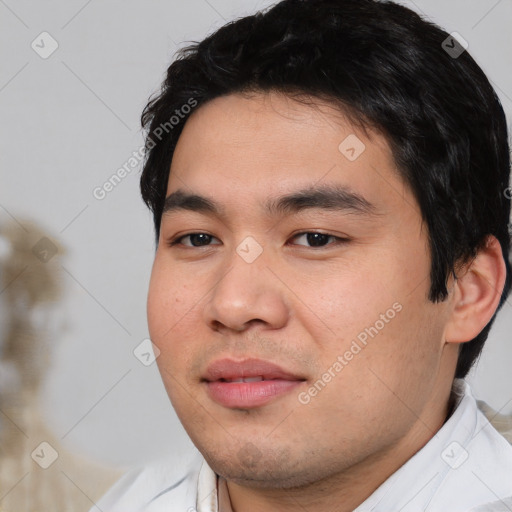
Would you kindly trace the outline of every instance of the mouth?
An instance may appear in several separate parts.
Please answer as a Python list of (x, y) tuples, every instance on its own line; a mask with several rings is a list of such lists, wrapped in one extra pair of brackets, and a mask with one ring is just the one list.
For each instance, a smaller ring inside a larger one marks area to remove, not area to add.
[(259, 407), (266, 404), (275, 399), (289, 393), (307, 380), (301, 376), (285, 370), (276, 364), (259, 359), (247, 359), (240, 361), (229, 359), (220, 359), (209, 365), (202, 380), (206, 386), (209, 397), (214, 401), (228, 408), (241, 408), (246, 409)]
[(262, 376), (257, 376), (255, 377), (236, 378), (230, 379), (223, 379), (225, 378), (218, 379), (222, 382), (257, 382), (265, 380), (270, 380), (271, 379), (266, 379)]

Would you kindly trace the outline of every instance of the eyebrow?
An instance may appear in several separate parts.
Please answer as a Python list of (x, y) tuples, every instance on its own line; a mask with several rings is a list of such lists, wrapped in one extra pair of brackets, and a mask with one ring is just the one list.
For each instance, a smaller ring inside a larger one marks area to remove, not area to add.
[[(283, 216), (295, 214), (307, 209), (319, 209), (336, 211), (367, 216), (373, 216), (378, 214), (377, 208), (361, 195), (341, 185), (329, 185), (325, 184), (295, 191), (290, 194), (268, 199), (263, 206), (264, 212), (270, 216)], [(221, 218), (226, 218), (226, 209), (214, 200), (197, 194), (189, 194), (178, 188), (165, 199), (162, 214), (168, 214), (180, 210), (196, 212)]]

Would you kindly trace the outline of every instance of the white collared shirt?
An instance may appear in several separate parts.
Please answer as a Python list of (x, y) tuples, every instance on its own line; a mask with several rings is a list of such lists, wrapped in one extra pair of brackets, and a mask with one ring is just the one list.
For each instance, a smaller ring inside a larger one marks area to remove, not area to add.
[[(468, 384), (462, 380), (455, 380), (454, 390), (459, 400), (452, 415), (430, 441), (381, 485), (353, 512), (512, 512), (512, 447), (503, 436), (499, 434), (479, 409)], [(225, 480), (214, 473), (200, 454), (196, 453), (188, 470), (179, 470), (171, 463), (156, 465), (130, 473), (121, 479), (90, 512), (178, 512), (233, 512)]]

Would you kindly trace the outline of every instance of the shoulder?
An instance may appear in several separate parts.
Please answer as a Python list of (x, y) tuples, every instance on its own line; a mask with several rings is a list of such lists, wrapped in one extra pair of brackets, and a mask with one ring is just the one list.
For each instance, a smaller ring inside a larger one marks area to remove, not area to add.
[(512, 497), (507, 497), (509, 498), (505, 498), (472, 508), (467, 512), (510, 512), (512, 509)]
[(491, 424), (508, 442), (512, 444), (512, 415), (502, 414), (489, 406), (485, 401), (481, 400), (477, 400), (477, 405), (479, 410), (484, 414), (486, 418)]
[[(494, 502), (499, 498), (503, 500), (512, 495), (512, 447), (507, 439), (502, 435), (508, 431), (508, 424), (502, 417), (497, 421), (496, 413), (480, 402), (476, 401), (468, 384), (464, 383), (465, 392), (459, 408), (455, 413), (451, 427), (442, 437), (443, 445), (440, 456), (446, 464), (442, 472), (442, 482), (428, 510), (473, 510), (480, 512), (480, 510), (499, 511)], [(437, 434), (443, 433), (443, 428)], [(477, 505), (485, 508), (475, 508)]]
[(174, 505), (177, 510), (185, 510), (189, 507), (194, 507), (197, 494), (197, 481), (204, 458), (197, 452), (193, 452), (185, 458), (155, 461), (147, 466), (134, 468), (119, 479), (89, 512), (133, 512), (165, 510), (171, 512), (175, 507), (169, 509), (169, 505)]

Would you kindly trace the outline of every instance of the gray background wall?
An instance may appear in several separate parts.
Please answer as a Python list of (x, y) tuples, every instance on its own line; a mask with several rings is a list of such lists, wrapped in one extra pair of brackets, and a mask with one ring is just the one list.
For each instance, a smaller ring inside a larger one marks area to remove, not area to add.
[[(153, 252), (152, 219), (140, 200), (138, 189), (138, 166), (100, 201), (92, 193), (113, 175), (143, 144), (138, 119), (148, 96), (158, 87), (175, 50), (186, 40), (198, 40), (229, 20), (264, 7), (273, 2), (252, 0), (126, 1), (75, 0), (57, 1), (0, 0), (0, 42), (2, 65), (0, 70), (1, 146), (0, 222), (13, 217), (23, 224), (25, 218), (35, 219), (69, 249), (60, 275), (66, 286), (66, 298), (56, 313), (58, 326), (63, 322), (68, 328), (54, 342), (54, 357), (41, 396), (44, 416), (57, 434), (72, 449), (109, 463), (128, 465), (147, 460), (168, 451), (185, 451), (190, 445), (171, 408), (154, 364), (147, 367), (134, 357), (133, 350), (147, 335), (145, 303)], [(469, 42), (469, 51), (491, 78), (510, 119), (512, 104), (512, 0), (418, 0), (404, 3), (442, 25), (448, 32), (457, 31)], [(498, 318), (477, 371), (471, 376), (476, 394), (497, 409), (512, 413), (512, 382), (510, 369), (512, 360), (512, 303), (509, 299)], [(52, 55), (43, 59), (31, 46), (32, 41), (40, 53), (48, 52), (54, 43), (43, 32), (48, 32), (59, 45)]]

